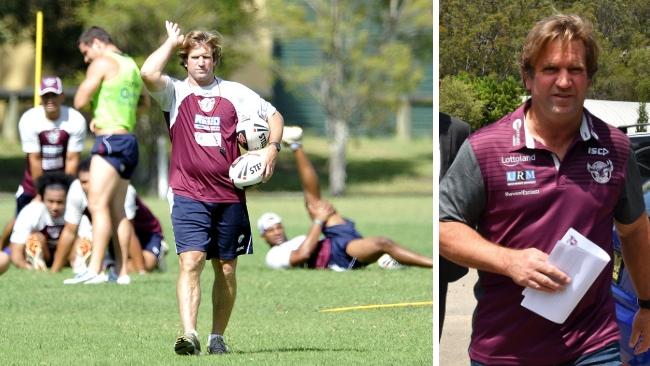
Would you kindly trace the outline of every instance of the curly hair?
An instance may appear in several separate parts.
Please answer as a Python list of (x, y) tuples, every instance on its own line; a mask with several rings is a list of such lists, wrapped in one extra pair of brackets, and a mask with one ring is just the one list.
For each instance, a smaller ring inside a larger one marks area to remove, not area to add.
[(52, 172), (46, 172), (38, 178), (36, 183), (37, 191), (41, 197), (43, 197), (46, 189), (62, 189), (67, 193), (68, 189), (70, 185), (74, 178), (60, 171), (54, 171)]
[(188, 55), (191, 49), (200, 46), (209, 46), (212, 50), (212, 56), (216, 66), (218, 65), (222, 56), (222, 36), (216, 32), (213, 33), (209, 32), (195, 30), (185, 34), (183, 44), (179, 47), (178, 55), (180, 58), (180, 65), (187, 69), (186, 67)]

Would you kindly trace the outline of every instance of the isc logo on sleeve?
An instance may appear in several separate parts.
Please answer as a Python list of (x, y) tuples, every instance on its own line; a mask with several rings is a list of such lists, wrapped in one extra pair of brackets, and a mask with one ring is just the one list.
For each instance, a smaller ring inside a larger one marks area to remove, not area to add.
[(605, 148), (588, 147), (587, 152), (590, 155), (596, 155), (605, 156), (609, 154), (609, 150)]

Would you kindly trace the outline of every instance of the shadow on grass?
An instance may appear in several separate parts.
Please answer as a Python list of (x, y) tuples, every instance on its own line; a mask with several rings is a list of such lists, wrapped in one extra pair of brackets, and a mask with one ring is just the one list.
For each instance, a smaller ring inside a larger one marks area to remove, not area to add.
[(20, 156), (18, 157), (4, 157), (0, 158), (0, 169), (2, 172), (2, 179), (0, 179), (0, 192), (6, 192), (15, 193), (18, 186), (21, 182), (26, 164), (26, 160), (24, 156)]
[[(417, 167), (422, 160), (430, 161), (433, 158), (427, 154), (423, 154), (414, 158), (396, 159), (393, 158), (389, 159), (384, 158), (363, 160), (348, 161), (347, 166), (347, 184), (363, 183), (383, 181), (388, 181), (399, 176), (415, 176), (417, 173)], [(276, 164), (275, 171), (272, 179), (268, 182), (256, 189), (263, 192), (284, 191), (301, 191), (301, 187), (295, 163), (293, 156), (282, 156)], [(320, 182), (322, 191), (329, 190), (328, 156), (312, 154), (309, 157), (317, 172)]]
[[(418, 162), (432, 160), (431, 154), (424, 153), (419, 156), (401, 159), (387, 158), (348, 161), (347, 168), (347, 184), (387, 181), (399, 176), (413, 176), (417, 174), (416, 169)], [(273, 179), (256, 189), (263, 192), (292, 191), (302, 191), (296, 168), (294, 158), (290, 153), (283, 154), (277, 162)], [(14, 193), (21, 182), (26, 162), (24, 156), (0, 158), (0, 167), (3, 177), (0, 181), (0, 192)], [(321, 190), (325, 191), (329, 189), (328, 155), (309, 154), (310, 159), (317, 171), (321, 186)], [(144, 184), (136, 180), (132, 184), (139, 186)]]
[(235, 350), (232, 351), (233, 354), (247, 354), (270, 353), (278, 353), (309, 352), (365, 352), (365, 350), (350, 348), (329, 348), (307, 347), (296, 347), (294, 348), (287, 348), (267, 349), (253, 350), (249, 351)]

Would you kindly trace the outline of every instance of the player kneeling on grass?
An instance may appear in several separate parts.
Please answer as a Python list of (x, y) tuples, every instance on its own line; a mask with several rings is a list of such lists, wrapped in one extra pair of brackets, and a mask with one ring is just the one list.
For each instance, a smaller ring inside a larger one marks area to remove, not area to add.
[[(88, 201), (87, 197), (90, 177), (90, 160), (85, 160), (79, 165), (78, 179), (72, 183), (67, 195), (64, 219), (65, 223), (58, 245), (60, 249), (60, 257), (56, 257), (52, 266), (52, 271), (59, 271), (69, 260), (75, 273), (83, 273), (86, 269), (88, 259), (91, 252), (92, 232), (92, 227), (88, 209)], [(134, 187), (128, 185), (124, 208), (126, 216), (134, 229), (134, 233), (131, 237), (129, 247), (129, 259), (127, 263), (130, 272), (150, 272), (157, 268), (163, 272), (164, 268), (164, 256), (167, 251), (167, 246), (164, 242), (160, 222), (146, 205), (138, 197)], [(113, 278), (100, 275), (97, 280), (89, 283), (100, 283)], [(114, 262), (112, 248), (109, 246), (110, 261)]]
[(363, 238), (356, 230), (353, 222), (341, 216), (330, 203), (321, 198), (318, 175), (302, 147), (302, 130), (298, 127), (285, 127), (283, 134), (283, 143), (289, 146), (294, 154), (307, 208), (312, 224), (307, 234), (288, 240), (280, 217), (274, 213), (264, 213), (258, 221), (258, 228), (261, 235), (271, 247), (266, 256), (266, 262), (269, 267), (277, 269), (297, 267), (328, 269), (339, 271), (361, 268), (376, 261), (383, 268), (396, 268), (407, 265), (432, 268), (432, 259), (416, 253), (399, 245), (389, 238), (379, 236)]
[(51, 265), (56, 248), (57, 240), (63, 227), (63, 216), (65, 208), (65, 198), (72, 177), (60, 172), (44, 173), (37, 181), (37, 192), (40, 199), (36, 199), (31, 202), (21, 211), (16, 220), (12, 234), (10, 238), (11, 260), (16, 267), (44, 271)]

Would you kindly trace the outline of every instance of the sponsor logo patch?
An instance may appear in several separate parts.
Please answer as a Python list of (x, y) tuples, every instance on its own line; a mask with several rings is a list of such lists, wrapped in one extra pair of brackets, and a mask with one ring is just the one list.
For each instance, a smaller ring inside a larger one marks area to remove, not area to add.
[(588, 147), (587, 152), (590, 155), (594, 155), (605, 156), (609, 154), (609, 150), (605, 148)]
[(506, 171), (506, 185), (510, 186), (533, 184), (537, 183), (536, 182), (535, 170), (518, 170), (514, 171)]
[(613, 169), (613, 163), (609, 159), (605, 162), (601, 161), (597, 161), (592, 164), (587, 163), (587, 169), (590, 173), (592, 177), (597, 183), (603, 184), (608, 183), (611, 178), (612, 173)]
[(536, 158), (535, 154), (529, 155), (523, 155), (519, 154), (517, 155), (513, 155), (501, 156), (501, 163), (505, 166), (509, 167), (513, 167), (518, 165), (521, 163), (525, 163), (535, 161)]
[(61, 135), (59, 129), (54, 129), (46, 133), (46, 137), (47, 141), (51, 144), (57, 144), (55, 143), (59, 142), (60, 136)]
[(540, 194), (540, 189), (523, 189), (518, 191), (504, 192), (505, 197), (524, 196), (532, 195), (536, 195)]
[(202, 111), (206, 113), (208, 113), (212, 111), (214, 107), (215, 103), (215, 98), (202, 98), (202, 99), (198, 101), (199, 106)]

